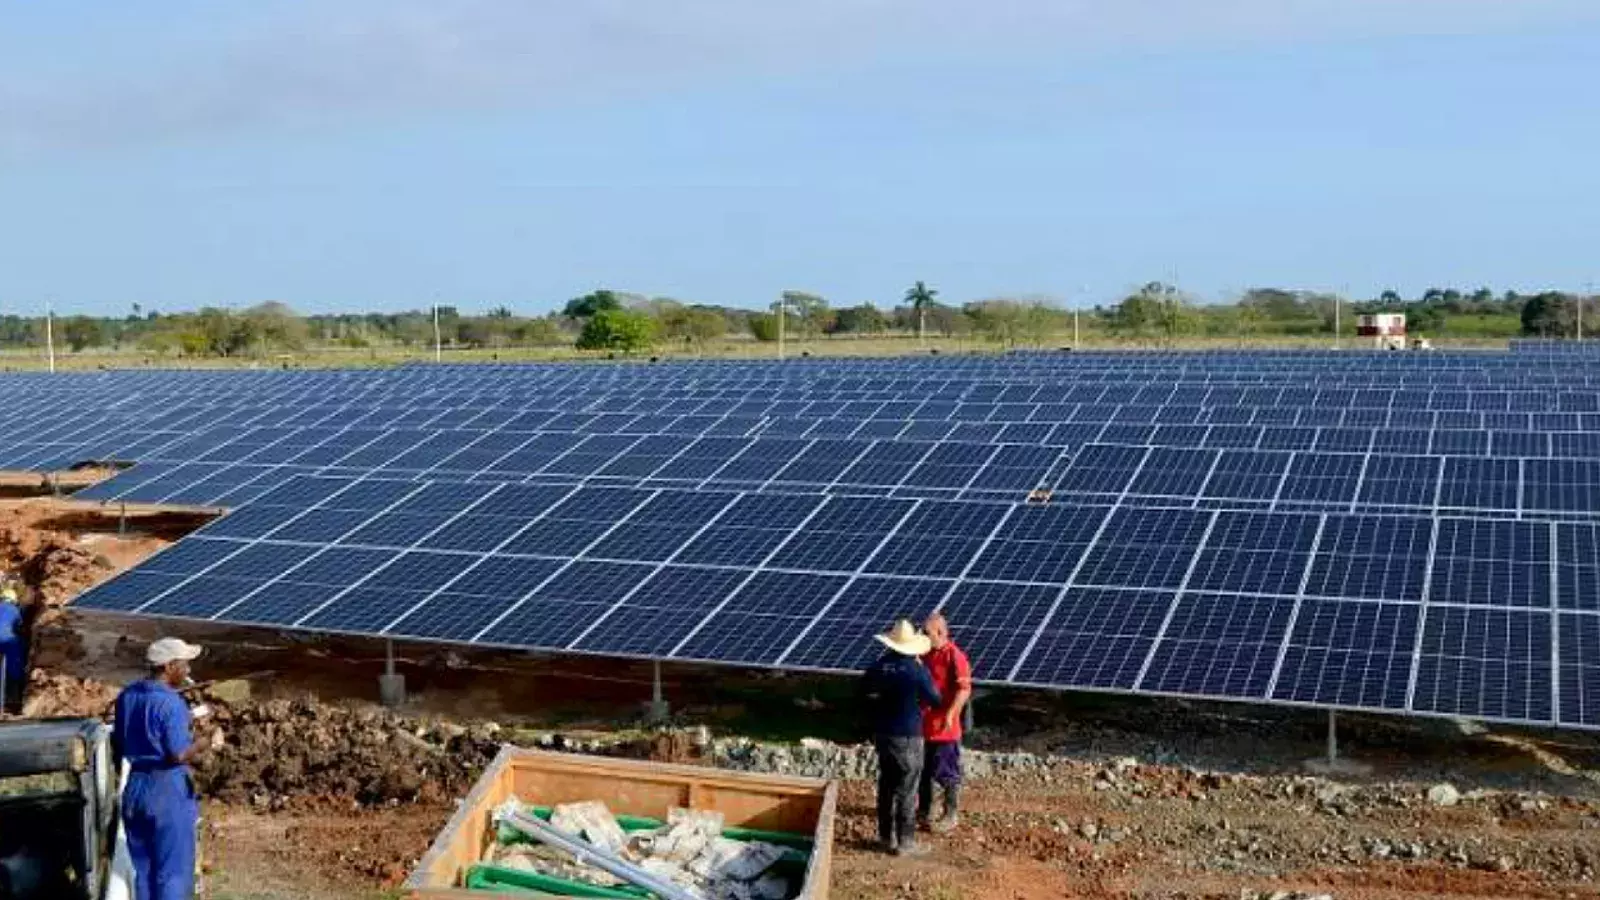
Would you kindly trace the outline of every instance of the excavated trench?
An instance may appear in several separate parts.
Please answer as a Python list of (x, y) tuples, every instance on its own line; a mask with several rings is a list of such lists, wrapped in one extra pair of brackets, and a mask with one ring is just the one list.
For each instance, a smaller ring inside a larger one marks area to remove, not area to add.
[(57, 714), (94, 705), (92, 697), (56, 695), (81, 693), (86, 689), (80, 680), (52, 674), (55, 662), (83, 657), (81, 634), (65, 624), (64, 608), (80, 593), (207, 523), (211, 516), (181, 511), (139, 511), (126, 514), (55, 496), (55, 485), (45, 478), (33, 481), (14, 478), (0, 482), (0, 576), (18, 589), (23, 612), (22, 635), (32, 676), (26, 684), (12, 687), (12, 703), (4, 709), (30, 716)]

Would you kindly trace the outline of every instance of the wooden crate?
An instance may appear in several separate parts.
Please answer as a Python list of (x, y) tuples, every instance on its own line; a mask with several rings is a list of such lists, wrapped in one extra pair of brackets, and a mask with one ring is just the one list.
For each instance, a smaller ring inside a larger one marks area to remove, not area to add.
[(803, 834), (813, 837), (814, 845), (800, 900), (826, 900), (831, 872), (831, 855), (837, 788), (833, 782), (814, 779), (750, 774), (714, 769), (536, 751), (507, 746), (498, 754), (407, 881), (408, 896), (421, 900), (483, 900), (495, 894), (459, 888), (469, 867), (482, 860), (493, 838), (492, 809), (513, 795), (526, 804), (549, 805), (590, 800), (603, 801), (613, 813), (665, 819), (673, 806), (721, 812), (729, 826)]

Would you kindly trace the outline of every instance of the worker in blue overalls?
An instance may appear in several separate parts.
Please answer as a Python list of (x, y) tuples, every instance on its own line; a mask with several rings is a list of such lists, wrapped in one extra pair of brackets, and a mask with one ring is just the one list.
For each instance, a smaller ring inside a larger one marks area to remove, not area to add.
[(118, 760), (128, 760), (130, 772), (122, 793), (122, 820), (135, 876), (134, 900), (189, 900), (194, 896), (198, 807), (188, 764), (203, 748), (191, 736), (191, 711), (177, 689), (189, 681), (189, 663), (199, 655), (202, 648), (171, 637), (154, 641), (146, 651), (151, 677), (126, 686), (116, 699), (113, 745)]
[(12, 704), (11, 697), (21, 696), (25, 674), (25, 649), (23, 631), (23, 614), (15, 588), (7, 585), (0, 589), (0, 712), (6, 711)]

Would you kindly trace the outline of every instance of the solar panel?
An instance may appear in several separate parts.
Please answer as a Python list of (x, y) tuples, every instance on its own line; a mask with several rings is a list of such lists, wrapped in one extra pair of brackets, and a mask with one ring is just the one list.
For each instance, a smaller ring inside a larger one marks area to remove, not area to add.
[(1149, 690), (1185, 694), (1209, 694), (1250, 698), (1265, 697), (1293, 604), (1292, 598), (1234, 597), (1189, 592), (1179, 598), (1172, 617), (1151, 655), (1138, 686)]
[(1181, 584), (1204, 539), (1215, 513), (1167, 509), (1118, 509), (1111, 514), (1077, 574), (1077, 583), (1104, 587), (1176, 588)]
[[(1600, 518), (1600, 378), (1556, 355), (1344, 353), (1017, 354), (999, 358), (413, 368), (369, 373), (111, 373), (54, 380), (11, 378), (24, 402), (5, 421), (34, 439), (0, 454), (28, 465), (87, 458), (126, 458), (134, 468), (80, 495), (87, 499), (177, 502), (233, 508), (199, 533), (82, 597), (84, 608), (489, 645), (829, 670), (852, 670), (875, 653), (870, 637), (891, 617), (945, 609), (984, 680), (1446, 714), (1599, 727), (1593, 705), (1598, 540), (1588, 519)], [(1020, 505), (1026, 491), (1051, 487), (1050, 504)], [(71, 396), (114, 397), (90, 410)]]
[(1465, 716), (1530, 721), (1553, 721), (1553, 683), (1550, 611), (1449, 607), (1429, 607), (1426, 611), (1412, 702), (1414, 710)]
[(1457, 603), (1467, 605), (1550, 608), (1552, 584), (1550, 526), (1545, 523), (1479, 519), (1439, 519), (1428, 600), (1434, 603)]
[(1415, 604), (1306, 599), (1298, 607), (1271, 694), (1274, 698), (1300, 702), (1380, 709), (1405, 709), (1421, 608)]

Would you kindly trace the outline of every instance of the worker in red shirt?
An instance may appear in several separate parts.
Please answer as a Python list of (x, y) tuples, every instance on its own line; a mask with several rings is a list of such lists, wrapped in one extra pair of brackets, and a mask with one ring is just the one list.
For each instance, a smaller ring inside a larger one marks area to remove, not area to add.
[[(971, 668), (967, 656), (950, 638), (948, 623), (940, 613), (935, 612), (926, 619), (922, 630), (931, 643), (931, 649), (923, 658), (924, 665), (943, 701), (940, 705), (923, 709), (924, 764), (921, 772), (918, 798), (918, 819), (936, 833), (946, 833), (958, 825), (958, 805), (961, 776), (962, 713), (972, 694)], [(943, 807), (939, 818), (932, 819), (933, 788), (936, 784), (943, 790)]]

